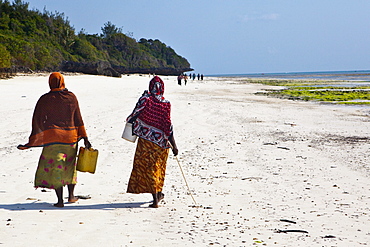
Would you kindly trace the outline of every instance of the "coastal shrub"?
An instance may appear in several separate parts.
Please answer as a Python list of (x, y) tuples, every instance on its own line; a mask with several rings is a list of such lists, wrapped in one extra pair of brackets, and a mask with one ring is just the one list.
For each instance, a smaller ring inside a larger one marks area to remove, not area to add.
[(81, 60), (91, 61), (95, 61), (99, 58), (97, 49), (89, 42), (85, 39), (83, 39), (77, 38), (71, 48), (73, 49), (75, 54), (81, 57)]
[(10, 62), (11, 57), (9, 52), (4, 45), (0, 44), (0, 68), (9, 68), (11, 65), (11, 60)]
[(122, 33), (122, 28), (119, 28), (117, 27), (109, 21), (108, 22), (104, 24), (104, 25), (101, 29), (102, 33), (102, 37), (105, 38), (109, 38), (113, 35), (117, 34)]

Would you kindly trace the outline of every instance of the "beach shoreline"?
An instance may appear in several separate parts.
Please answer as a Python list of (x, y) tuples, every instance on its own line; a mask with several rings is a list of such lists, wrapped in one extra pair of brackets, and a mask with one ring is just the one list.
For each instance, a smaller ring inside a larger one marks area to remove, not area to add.
[[(33, 189), (33, 179), (41, 149), (35, 148), (24, 151), (17, 150), (16, 145), (25, 143), (30, 133), (31, 117), (37, 99), (48, 91), (47, 74), (40, 76), (17, 76), (11, 79), (0, 80), (0, 94), (1, 108), (0, 154), (3, 165), (0, 183), (0, 217), (1, 221), (0, 246), (23, 246), (27, 243), (40, 246), (166, 246), (174, 244), (186, 246), (363, 246), (370, 242), (370, 199), (369, 124), (370, 118), (369, 107), (340, 106), (265, 97), (255, 93), (274, 86), (236, 82), (232, 79), (225, 80), (209, 77), (203, 81), (189, 80), (186, 86), (178, 86), (175, 76), (161, 76), (165, 83), (165, 97), (172, 102), (172, 120), (179, 152), (179, 160), (196, 203), (192, 201), (175, 158), (171, 154), (168, 161), (164, 191), (165, 199), (158, 209), (147, 208), (152, 199), (150, 194), (127, 194), (126, 189), (136, 145), (121, 139), (125, 119), (131, 112), (141, 94), (149, 85), (150, 75), (131, 75), (120, 78), (86, 75), (65, 75), (66, 87), (77, 95), (88, 135), (93, 147), (99, 150), (98, 166), (95, 174), (78, 173), (77, 195), (89, 195), (92, 199), (80, 200), (74, 204), (66, 204), (62, 210), (52, 206), (56, 199), (54, 191)], [(304, 232), (283, 232), (286, 230), (299, 230)]]

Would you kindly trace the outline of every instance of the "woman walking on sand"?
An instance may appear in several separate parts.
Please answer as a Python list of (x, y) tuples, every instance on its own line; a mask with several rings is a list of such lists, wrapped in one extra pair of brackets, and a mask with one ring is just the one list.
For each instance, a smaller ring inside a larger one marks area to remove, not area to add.
[(166, 164), (169, 152), (169, 149), (172, 145), (172, 151), (175, 156), (179, 153), (175, 141), (170, 116), (171, 106), (170, 102), (163, 97), (164, 89), (164, 82), (156, 75), (150, 82), (149, 87), (149, 91), (145, 90), (143, 94), (139, 99), (133, 112), (126, 120), (133, 124), (133, 133), (139, 137), (134, 158), (133, 169), (129, 181), (127, 191), (129, 193), (151, 193), (153, 197), (153, 203), (148, 206), (158, 209), (158, 204), (164, 197), (162, 190), (165, 176)]
[(63, 187), (67, 185), (69, 194), (68, 198), (68, 202), (72, 203), (78, 200), (74, 195), (74, 189), (77, 182), (77, 175), (75, 162), (77, 153), (77, 143), (83, 138), (86, 149), (92, 147), (87, 136), (76, 96), (65, 88), (64, 78), (62, 74), (55, 72), (50, 75), (49, 80), (50, 91), (40, 97), (35, 108), (32, 120), (32, 131), (27, 144), (18, 146), (18, 149), (24, 150), (33, 147), (43, 147), (36, 172), (34, 184), (36, 188), (41, 187), (55, 190), (58, 200), (54, 207), (64, 207), (63, 196)]

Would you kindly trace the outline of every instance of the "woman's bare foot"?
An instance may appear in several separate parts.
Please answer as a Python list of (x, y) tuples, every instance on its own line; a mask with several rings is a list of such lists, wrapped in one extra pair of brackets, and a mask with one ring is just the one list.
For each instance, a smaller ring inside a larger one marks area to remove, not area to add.
[(68, 191), (68, 201), (69, 203), (73, 203), (77, 201), (78, 201), (78, 197), (76, 197), (74, 196), (74, 192), (75, 184), (69, 184), (67, 185)]
[(159, 204), (150, 204), (149, 207), (156, 208), (160, 207), (157, 205)]
[(149, 207), (156, 208), (158, 208), (159, 199), (158, 198), (159, 192), (155, 193), (152, 194), (153, 198), (153, 204), (150, 204)]
[(158, 192), (157, 194), (158, 202), (162, 201), (164, 198), (164, 194), (162, 192)]
[(65, 204), (61, 203), (57, 202), (59, 203), (53, 204), (53, 206), (61, 208), (65, 206), (63, 205)]
[(68, 198), (68, 202), (71, 203), (77, 202), (79, 198), (74, 196), (72, 198)]

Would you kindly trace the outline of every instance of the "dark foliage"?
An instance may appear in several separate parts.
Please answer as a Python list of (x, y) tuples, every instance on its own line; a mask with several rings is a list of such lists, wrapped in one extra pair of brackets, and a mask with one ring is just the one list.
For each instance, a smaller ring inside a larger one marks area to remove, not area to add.
[(192, 70), (188, 61), (179, 55), (170, 47), (158, 40), (142, 39), (138, 42), (131, 37), (122, 33), (122, 29), (109, 22), (105, 23), (101, 29), (103, 34), (88, 34), (81, 30), (78, 34), (63, 13), (34, 10), (29, 10), (29, 4), (20, 0), (14, 0), (12, 4), (9, 0), (0, 0), (0, 68), (19, 67), (42, 71), (63, 70), (66, 63), (69, 71), (85, 72), (78, 69), (79, 68), (104, 64), (105, 71), (111, 71), (115, 70), (122, 73), (147, 72), (151, 73), (164, 71), (174, 74)]

